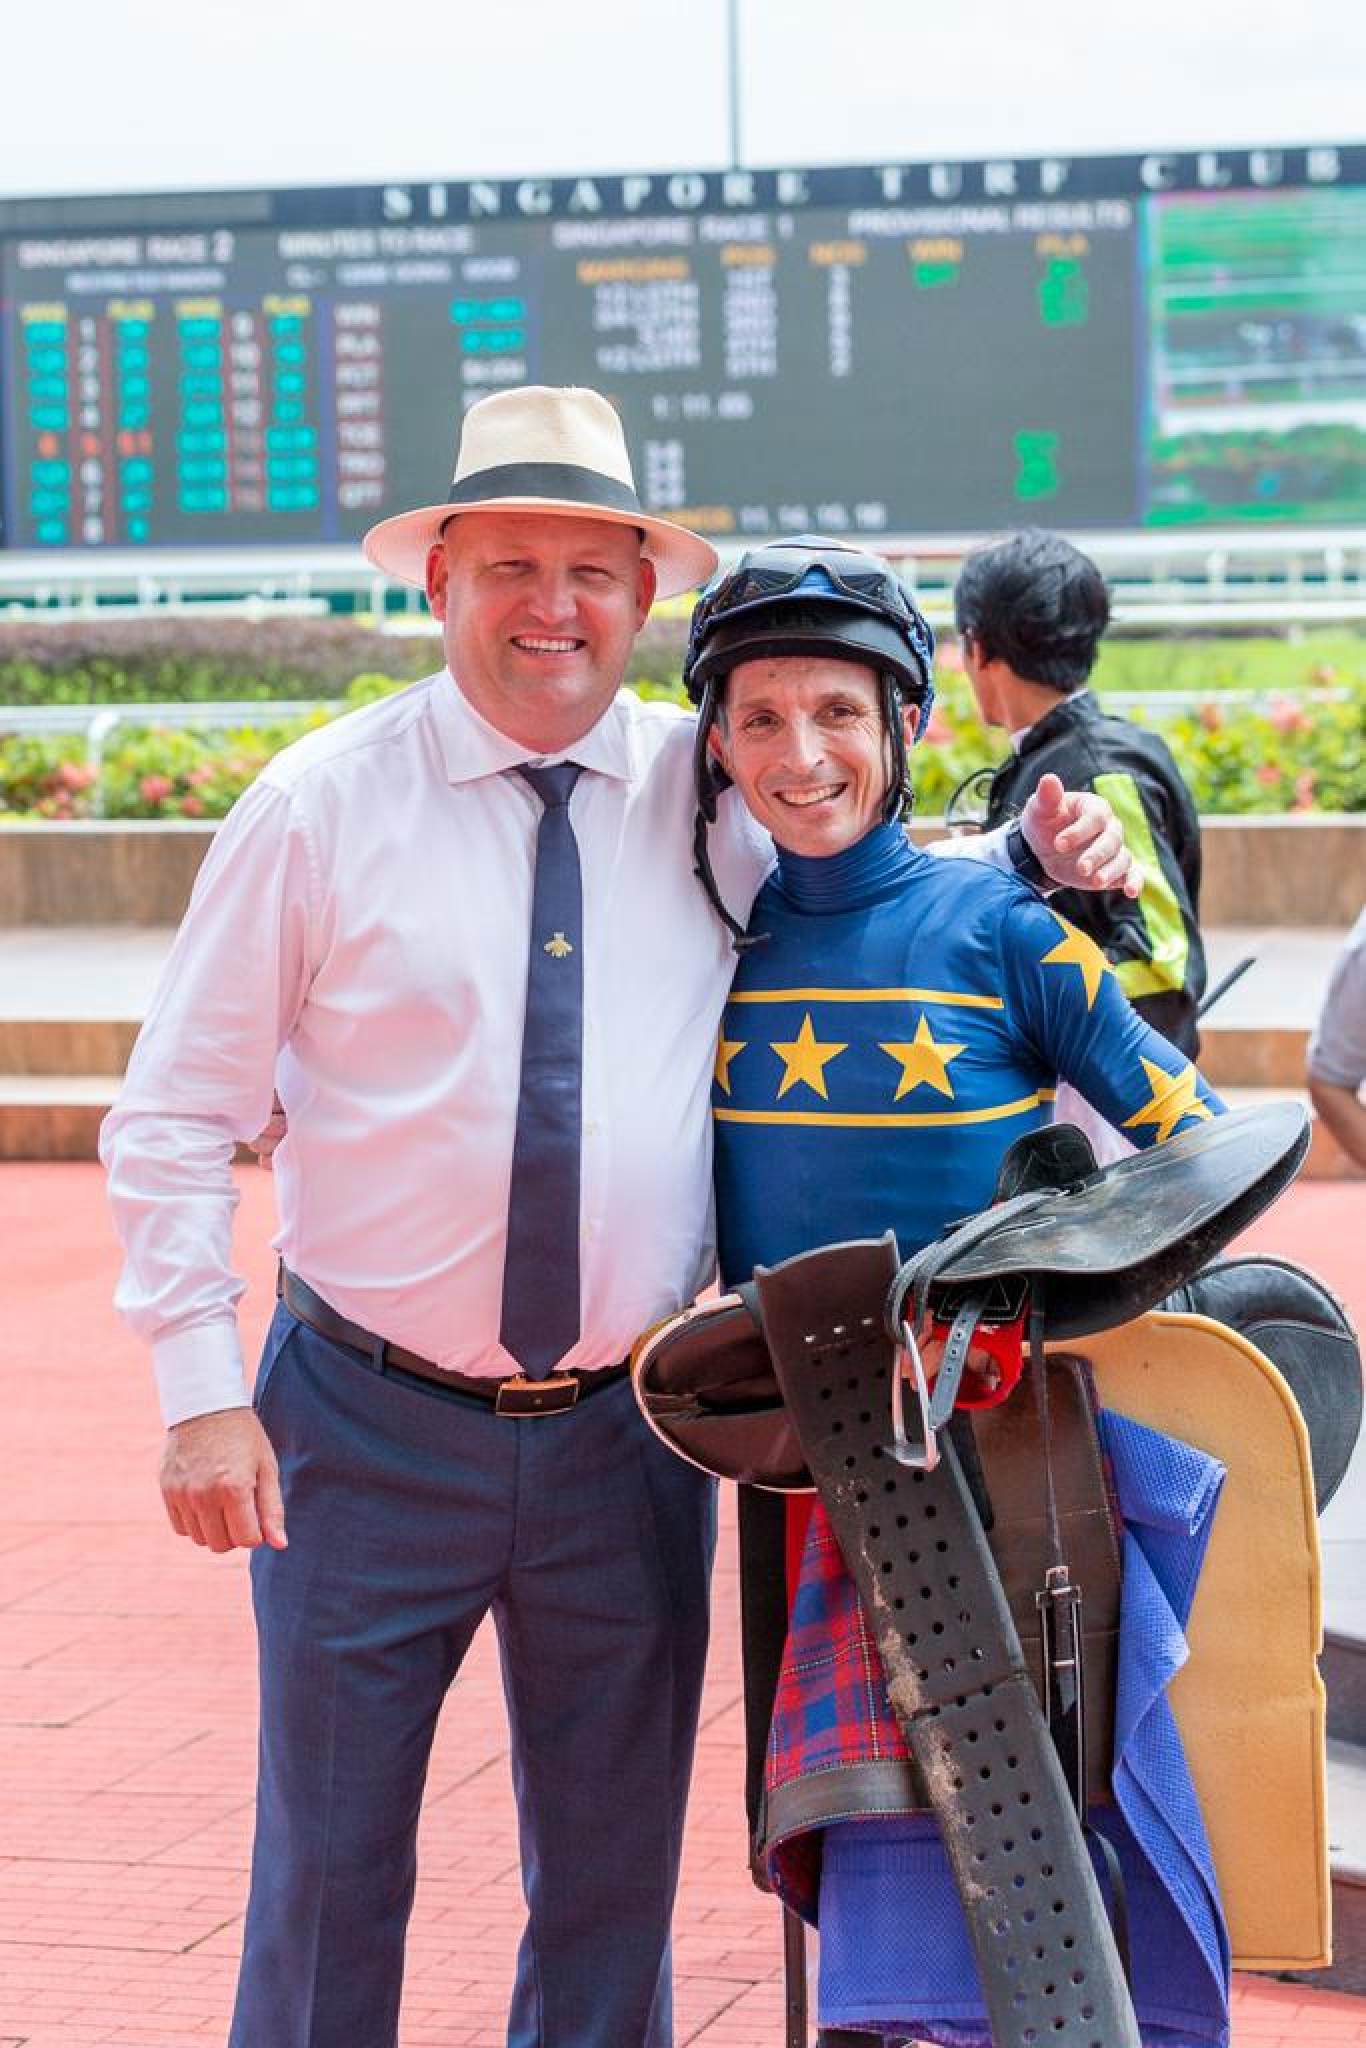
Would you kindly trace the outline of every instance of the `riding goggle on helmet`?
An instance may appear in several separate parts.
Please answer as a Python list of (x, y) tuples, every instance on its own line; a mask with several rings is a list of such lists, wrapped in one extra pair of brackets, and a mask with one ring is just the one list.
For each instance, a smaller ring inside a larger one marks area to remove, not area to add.
[(729, 778), (709, 748), (709, 737), (730, 670), (747, 660), (813, 656), (845, 660), (872, 669), (879, 677), (893, 766), (882, 814), (887, 822), (909, 815), (912, 796), (902, 717), (904, 700), (919, 706), (918, 738), (927, 725), (933, 702), (934, 634), (892, 568), (879, 557), (818, 536), (802, 535), (747, 552), (712, 579), (694, 607), (682, 682), (699, 713), (693, 772), (698, 806), (694, 835), (695, 872), (739, 948), (746, 937), (719, 897), (707, 851), (707, 830)]

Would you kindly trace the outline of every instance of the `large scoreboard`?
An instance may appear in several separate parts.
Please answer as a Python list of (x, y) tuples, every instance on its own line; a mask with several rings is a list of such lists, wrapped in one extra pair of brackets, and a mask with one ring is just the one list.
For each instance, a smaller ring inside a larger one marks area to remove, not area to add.
[(518, 382), (588, 383), (606, 392), (624, 415), (643, 502), (723, 541), (810, 528), (880, 538), (965, 535), (1032, 520), (1082, 530), (1270, 523), (1366, 526), (1366, 144), (1101, 158), (1007, 160), (0, 202), (0, 544), (9, 549), (349, 544), (385, 513), (445, 497), (459, 412), (490, 391)]

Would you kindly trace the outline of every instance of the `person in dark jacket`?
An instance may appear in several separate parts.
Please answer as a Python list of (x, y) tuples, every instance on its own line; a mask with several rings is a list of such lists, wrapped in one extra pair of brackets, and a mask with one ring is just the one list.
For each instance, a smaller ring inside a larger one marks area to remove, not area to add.
[(966, 670), (982, 720), (1011, 734), (1012, 751), (991, 779), (984, 823), (993, 828), (1017, 814), (1045, 773), (1058, 773), (1068, 788), (1094, 790), (1108, 798), (1145, 873), (1145, 889), (1136, 902), (1114, 891), (1085, 896), (1069, 891), (1052, 898), (1053, 907), (1093, 938), (1114, 966), (1117, 982), (1144, 1020), (1193, 1059), (1198, 1052), (1197, 1009), (1207, 978), (1198, 922), (1201, 853), (1198, 815), (1172, 755), (1160, 736), (1103, 710), (1087, 684), (1110, 613), (1105, 583), (1095, 563), (1061, 536), (1032, 529), (972, 553), (963, 564), (955, 590), (955, 614)]

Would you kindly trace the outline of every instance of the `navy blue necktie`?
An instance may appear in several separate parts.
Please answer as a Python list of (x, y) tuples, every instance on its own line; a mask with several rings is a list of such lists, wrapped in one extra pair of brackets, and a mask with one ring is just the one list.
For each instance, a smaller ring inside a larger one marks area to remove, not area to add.
[(545, 1377), (577, 1340), (580, 1332), (579, 1246), (583, 1013), (582, 892), (578, 849), (568, 812), (569, 798), (581, 770), (573, 763), (518, 769), (545, 806), (537, 836), (521, 1073), (509, 1199), (500, 1340), (530, 1378)]

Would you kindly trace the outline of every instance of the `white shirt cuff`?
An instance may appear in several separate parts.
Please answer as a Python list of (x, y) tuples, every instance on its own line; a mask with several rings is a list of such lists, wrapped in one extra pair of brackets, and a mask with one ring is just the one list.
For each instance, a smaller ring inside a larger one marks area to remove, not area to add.
[(250, 1405), (239, 1337), (235, 1321), (218, 1321), (169, 1332), (153, 1340), (153, 1361), (163, 1418), (167, 1427), (200, 1415)]
[(1011, 876), (1016, 873), (1006, 845), (1010, 825), (1004, 824), (986, 832), (961, 834), (933, 841), (925, 850), (944, 857), (971, 859)]

